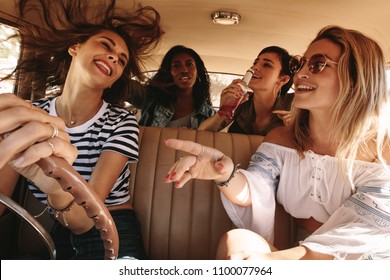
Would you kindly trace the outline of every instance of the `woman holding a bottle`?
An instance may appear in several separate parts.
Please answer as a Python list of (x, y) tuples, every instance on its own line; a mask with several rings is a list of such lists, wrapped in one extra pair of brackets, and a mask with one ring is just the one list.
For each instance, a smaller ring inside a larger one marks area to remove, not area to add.
[[(292, 76), (289, 70), (289, 62), (291, 57), (285, 49), (275, 46), (271, 46), (263, 49), (255, 60), (251, 68), (253, 75), (249, 82), (249, 92), (245, 88), (245, 81), (239, 79), (233, 80), (231, 84), (221, 92), (220, 112), (205, 120), (197, 129), (202, 130), (219, 131), (228, 127), (228, 132), (265, 135), (273, 128), (279, 126), (288, 124), (289, 118), (288, 112), (294, 95), (288, 92), (292, 84)], [(239, 103), (232, 114), (232, 119), (226, 116), (230, 114), (223, 113), (223, 107), (235, 107), (229, 106), (232, 102)]]

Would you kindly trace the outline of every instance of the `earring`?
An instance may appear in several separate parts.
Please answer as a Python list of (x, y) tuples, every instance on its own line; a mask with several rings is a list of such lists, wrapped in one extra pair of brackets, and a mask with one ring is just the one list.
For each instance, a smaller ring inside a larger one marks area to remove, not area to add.
[[(277, 87), (278, 87), (279, 83), (277, 83), (274, 88), (274, 93), (275, 99), (278, 99), (281, 95), (281, 88), (280, 86), (279, 90), (277, 90)], [(277, 91), (279, 92), (277, 94)]]
[(281, 92), (281, 89), (283, 88), (280, 88), (277, 96), (277, 99), (280, 98), (282, 90)]

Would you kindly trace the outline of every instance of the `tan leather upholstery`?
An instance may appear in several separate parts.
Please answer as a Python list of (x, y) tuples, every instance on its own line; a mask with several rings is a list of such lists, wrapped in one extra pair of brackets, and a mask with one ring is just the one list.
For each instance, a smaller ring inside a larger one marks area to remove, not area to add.
[[(139, 141), (139, 162), (130, 167), (132, 172), (130, 185), (133, 205), (138, 214), (140, 220), (145, 246), (150, 259), (214, 259), (217, 245), (222, 234), (234, 227), (225, 212), (220, 199), (220, 192), (212, 181), (198, 180), (191, 180), (181, 189), (175, 189), (172, 184), (164, 184), (164, 177), (172, 165), (184, 154), (166, 147), (164, 143), (164, 139), (173, 138), (195, 141), (204, 145), (215, 147), (231, 157), (235, 163), (240, 163), (242, 168), (246, 168), (251, 156), (262, 141), (262, 136), (235, 134), (220, 132), (198, 131), (186, 129), (147, 127), (141, 127)], [(289, 247), (294, 239), (294, 227), (289, 215), (278, 205), (276, 212), (275, 235), (275, 246), (281, 249)], [(27, 225), (22, 225), (19, 231), (19, 245), (21, 249), (19, 253), (25, 255), (32, 255), (37, 251), (42, 251), (43, 243), (33, 235)], [(23, 205), (34, 215), (40, 213), (44, 208), (29, 192), (25, 192), (28, 194), (23, 196)], [(46, 212), (45, 215), (39, 218), (49, 229), (51, 221)], [(44, 250), (39, 256), (44, 257)]]
[[(133, 205), (140, 219), (145, 246), (150, 259), (214, 259), (217, 245), (222, 234), (234, 227), (225, 212), (220, 199), (220, 193), (213, 181), (197, 180), (191, 180), (181, 189), (174, 188), (172, 184), (164, 184), (164, 177), (170, 168), (184, 153), (167, 148), (164, 143), (165, 139), (172, 138), (195, 141), (204, 145), (217, 148), (232, 158), (235, 163), (240, 163), (242, 168), (246, 168), (252, 155), (263, 139), (261, 136), (204, 131), (196, 131), (188, 129), (184, 129), (149, 127), (141, 127), (139, 141), (140, 152), (138, 164), (131, 167), (132, 173), (131, 180)], [(287, 248), (290, 244), (291, 219), (279, 205), (277, 212), (277, 231), (275, 245), (280, 248)]]

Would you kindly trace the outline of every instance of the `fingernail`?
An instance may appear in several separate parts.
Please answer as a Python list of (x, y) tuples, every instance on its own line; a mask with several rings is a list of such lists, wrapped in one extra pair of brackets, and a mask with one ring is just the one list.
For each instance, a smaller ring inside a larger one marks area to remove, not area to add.
[(25, 160), (24, 156), (21, 156), (12, 161), (12, 164), (17, 167), (23, 167), (23, 164)]
[(220, 162), (217, 162), (216, 164), (216, 168), (217, 167), (221, 170), (224, 168), (224, 164)]

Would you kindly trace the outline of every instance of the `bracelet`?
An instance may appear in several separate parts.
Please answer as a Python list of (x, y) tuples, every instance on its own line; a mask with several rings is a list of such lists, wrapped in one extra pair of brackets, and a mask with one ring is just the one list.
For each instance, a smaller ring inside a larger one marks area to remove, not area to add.
[(62, 209), (56, 209), (50, 205), (48, 198), (47, 199), (47, 204), (49, 208), (53, 213), (55, 218), (57, 219), (59, 218), (59, 214), (61, 214), (65, 226), (68, 227), (69, 225), (66, 217), (66, 213), (69, 212), (75, 203), (75, 199), (72, 200), (67, 206)]
[(241, 164), (236, 164), (238, 165), (235, 165), (230, 176), (226, 181), (218, 183), (216, 183), (216, 186), (221, 187), (228, 187), (228, 186), (230, 182), (234, 177), (237, 172), (238, 168), (240, 165)]

